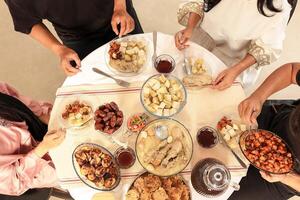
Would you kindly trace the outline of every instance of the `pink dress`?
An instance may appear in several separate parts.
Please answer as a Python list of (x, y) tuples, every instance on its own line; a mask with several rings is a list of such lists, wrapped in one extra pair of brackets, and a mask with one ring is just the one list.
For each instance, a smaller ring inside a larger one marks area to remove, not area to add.
[[(31, 188), (52, 187), (58, 184), (54, 166), (48, 155), (44, 156), (44, 158), (40, 158), (32, 151), (37, 144), (31, 135), (25, 122), (14, 122), (6, 121), (0, 118), (0, 193), (8, 195), (19, 195)], [(34, 101), (27, 97), (20, 95), (15, 89), (4, 83), (0, 83), (0, 92), (14, 97), (22, 101), (26, 105), (38, 116), (45, 114), (49, 114), (51, 111), (52, 105), (48, 103), (42, 102)]]

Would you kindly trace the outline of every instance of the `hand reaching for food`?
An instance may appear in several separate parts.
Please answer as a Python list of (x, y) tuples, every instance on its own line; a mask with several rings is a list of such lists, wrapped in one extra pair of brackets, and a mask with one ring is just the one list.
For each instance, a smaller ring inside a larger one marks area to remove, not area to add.
[[(115, 9), (112, 18), (111, 23), (114, 33), (120, 37), (121, 37), (124, 35), (126, 35), (134, 30), (135, 26), (135, 23), (132, 17), (127, 13), (126, 8), (121, 8), (119, 9)], [(118, 25), (120, 25), (120, 32), (118, 29)]]
[(212, 83), (213, 84), (212, 88), (215, 89), (220, 90), (224, 90), (230, 87), (234, 82), (238, 75), (239, 75), (235, 69), (235, 68), (231, 67), (233, 68), (224, 69), (226, 70), (222, 71)]
[(248, 124), (252, 124), (257, 125), (257, 118), (259, 115), (261, 111), (263, 103), (258, 97), (251, 95), (251, 96), (241, 102), (238, 107), (240, 118), (241, 116), (242, 121)]
[[(80, 72), (81, 62), (79, 57), (77, 53), (73, 50), (63, 45), (62, 45), (57, 48), (56, 53), (59, 56), (60, 60), (60, 66), (63, 70), (67, 76), (72, 76)], [(76, 62), (76, 66), (72, 66), (72, 62)]]
[(189, 45), (187, 43), (190, 39), (192, 35), (193, 31), (194, 30), (190, 28), (186, 28), (180, 31), (175, 34), (175, 43), (176, 47), (180, 50), (182, 50), (188, 47)]
[(46, 154), (49, 150), (58, 146), (62, 143), (65, 138), (66, 131), (64, 130), (66, 129), (57, 129), (59, 130), (54, 130), (50, 131), (44, 136), (43, 141), (38, 144), (38, 145), (34, 150), (34, 152), (37, 156), (42, 157)]

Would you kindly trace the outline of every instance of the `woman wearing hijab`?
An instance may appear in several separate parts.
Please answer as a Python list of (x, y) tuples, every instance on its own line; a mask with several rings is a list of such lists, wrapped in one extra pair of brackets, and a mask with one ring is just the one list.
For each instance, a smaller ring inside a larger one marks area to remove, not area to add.
[(0, 168), (0, 199), (5, 197), (1, 195), (21, 195), (29, 189), (36, 188), (53, 187), (58, 185), (58, 181), (53, 163), (47, 153), (51, 149), (59, 145), (63, 140), (65, 136), (65, 130), (56, 130), (48, 131), (47, 125), (49, 118), (52, 105), (44, 102), (35, 101), (18, 93), (15, 89), (5, 84), (0, 82)]

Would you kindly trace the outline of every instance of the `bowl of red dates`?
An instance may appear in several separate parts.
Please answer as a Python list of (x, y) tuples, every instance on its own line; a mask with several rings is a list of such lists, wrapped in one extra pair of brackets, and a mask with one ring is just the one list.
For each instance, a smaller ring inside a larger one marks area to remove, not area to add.
[(275, 174), (284, 174), (288, 173), (292, 171), (294, 167), (294, 158), (292, 152), (287, 144), (280, 137), (273, 133), (269, 131), (260, 129), (254, 130), (248, 130), (243, 132), (240, 138), (239, 143), (241, 149), (244, 155), (252, 165), (258, 169), (268, 173)]
[(102, 105), (97, 108), (94, 114), (95, 126), (95, 130), (99, 131), (106, 134), (111, 135), (117, 131), (118, 130), (119, 130), (122, 125), (124, 120), (124, 116), (123, 113), (115, 102), (109, 102), (111, 103), (106, 103)]

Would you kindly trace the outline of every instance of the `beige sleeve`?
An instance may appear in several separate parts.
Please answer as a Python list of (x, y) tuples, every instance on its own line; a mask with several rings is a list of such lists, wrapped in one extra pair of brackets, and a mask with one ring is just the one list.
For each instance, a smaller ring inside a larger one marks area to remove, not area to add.
[(281, 12), (277, 18), (276, 22), (278, 23), (273, 24), (273, 26), (268, 30), (262, 33), (260, 37), (253, 40), (251, 42), (249, 46), (248, 53), (254, 57), (256, 59), (257, 63), (256, 67), (267, 65), (277, 60), (280, 56), (282, 52), (284, 39), (286, 34), (285, 34), (289, 17), (290, 9), (288, 8)]
[(198, 14), (201, 18), (202, 21), (204, 13), (203, 8), (204, 4), (204, 0), (183, 0), (180, 4), (179, 9), (177, 13), (177, 16), (179, 24), (184, 25), (182, 26), (187, 26), (189, 17), (189, 13), (193, 12), (194, 13)]

